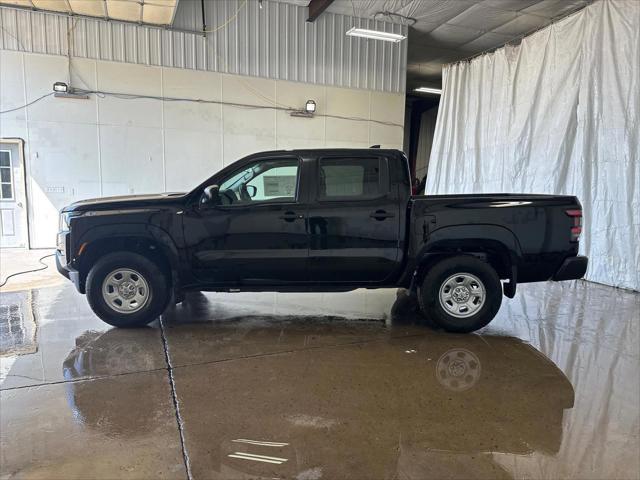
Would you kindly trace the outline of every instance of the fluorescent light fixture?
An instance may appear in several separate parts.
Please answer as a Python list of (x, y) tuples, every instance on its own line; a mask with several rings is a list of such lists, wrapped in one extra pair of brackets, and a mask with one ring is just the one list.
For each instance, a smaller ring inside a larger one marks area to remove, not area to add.
[(428, 93), (440, 95), (442, 93), (442, 89), (433, 88), (427, 87), (419, 87), (414, 90), (415, 92), (424, 93)]
[(397, 43), (405, 39), (407, 37), (404, 35), (395, 33), (359, 28), (353, 27), (345, 33), (346, 35), (366, 38), (378, 40), (389, 41)]

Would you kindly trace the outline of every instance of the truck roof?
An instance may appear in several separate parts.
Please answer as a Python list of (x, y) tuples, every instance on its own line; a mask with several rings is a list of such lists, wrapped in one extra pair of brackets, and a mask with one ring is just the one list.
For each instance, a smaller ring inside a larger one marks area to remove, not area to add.
[(298, 154), (321, 153), (325, 154), (344, 153), (354, 153), (352, 152), (364, 153), (372, 152), (383, 153), (403, 154), (402, 150), (394, 149), (384, 149), (373, 146), (368, 148), (319, 148), (297, 149), (286, 149), (266, 151), (257, 152), (253, 155), (268, 155), (280, 153), (291, 153)]

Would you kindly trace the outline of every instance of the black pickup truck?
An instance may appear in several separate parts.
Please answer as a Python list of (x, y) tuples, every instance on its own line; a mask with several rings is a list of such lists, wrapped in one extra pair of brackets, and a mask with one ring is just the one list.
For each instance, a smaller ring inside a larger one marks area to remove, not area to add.
[(80, 201), (62, 209), (57, 244), (57, 269), (85, 294), (94, 312), (107, 323), (119, 327), (140, 326), (153, 321), (172, 302), (181, 302), (185, 291), (347, 291), (359, 288), (403, 287), (417, 293), (423, 314), (448, 331), (469, 332), (487, 325), (498, 312), (503, 295), (513, 298), (517, 283), (582, 278), (587, 268), (587, 257), (578, 256), (578, 242), (581, 231), (582, 209), (576, 196), (513, 194), (489, 194), (412, 196), (408, 160), (401, 151), (380, 149), (316, 149), (264, 152), (248, 156), (221, 170), (188, 193), (115, 197)]

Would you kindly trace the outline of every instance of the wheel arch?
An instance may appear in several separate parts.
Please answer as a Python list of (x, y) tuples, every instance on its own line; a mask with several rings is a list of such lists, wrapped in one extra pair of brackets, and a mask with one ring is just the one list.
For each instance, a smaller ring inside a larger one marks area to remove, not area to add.
[(475, 257), (489, 264), (496, 272), (500, 279), (509, 280), (509, 291), (505, 288), (505, 295), (512, 296), (515, 292), (515, 285), (517, 281), (517, 267), (522, 256), (520, 246), (514, 234), (506, 228), (494, 225), (465, 225), (440, 228), (432, 232), (416, 256), (416, 262), (411, 284), (411, 290), (415, 289), (426, 273), (433, 265), (447, 258), (462, 255), (467, 255)]
[(169, 283), (174, 289), (178, 279), (178, 254), (176, 246), (168, 234), (163, 230), (152, 225), (136, 224), (124, 224), (120, 225), (98, 226), (87, 231), (77, 243), (78, 247), (78, 252), (75, 262), (80, 275), (80, 291), (85, 294), (86, 286), (86, 279), (89, 271), (98, 259), (108, 254), (120, 251), (126, 251), (140, 254), (157, 264), (168, 276)]

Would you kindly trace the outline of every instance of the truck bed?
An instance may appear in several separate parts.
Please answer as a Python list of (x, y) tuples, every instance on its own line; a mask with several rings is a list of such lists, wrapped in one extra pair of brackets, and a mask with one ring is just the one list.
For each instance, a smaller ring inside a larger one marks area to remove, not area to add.
[[(577, 255), (578, 243), (571, 240), (571, 230), (574, 220), (566, 211), (582, 209), (576, 196), (533, 194), (507, 194), (489, 193), (484, 194), (427, 195), (413, 196), (409, 202), (409, 258), (419, 258), (427, 252), (449, 251), (458, 248), (457, 244), (464, 243), (465, 248), (475, 245), (485, 247), (492, 244), (497, 250), (507, 250), (506, 254), (517, 269), (517, 283), (549, 280), (567, 257)], [(450, 238), (457, 238), (459, 242), (451, 242)], [(510, 272), (500, 272), (503, 278)]]

